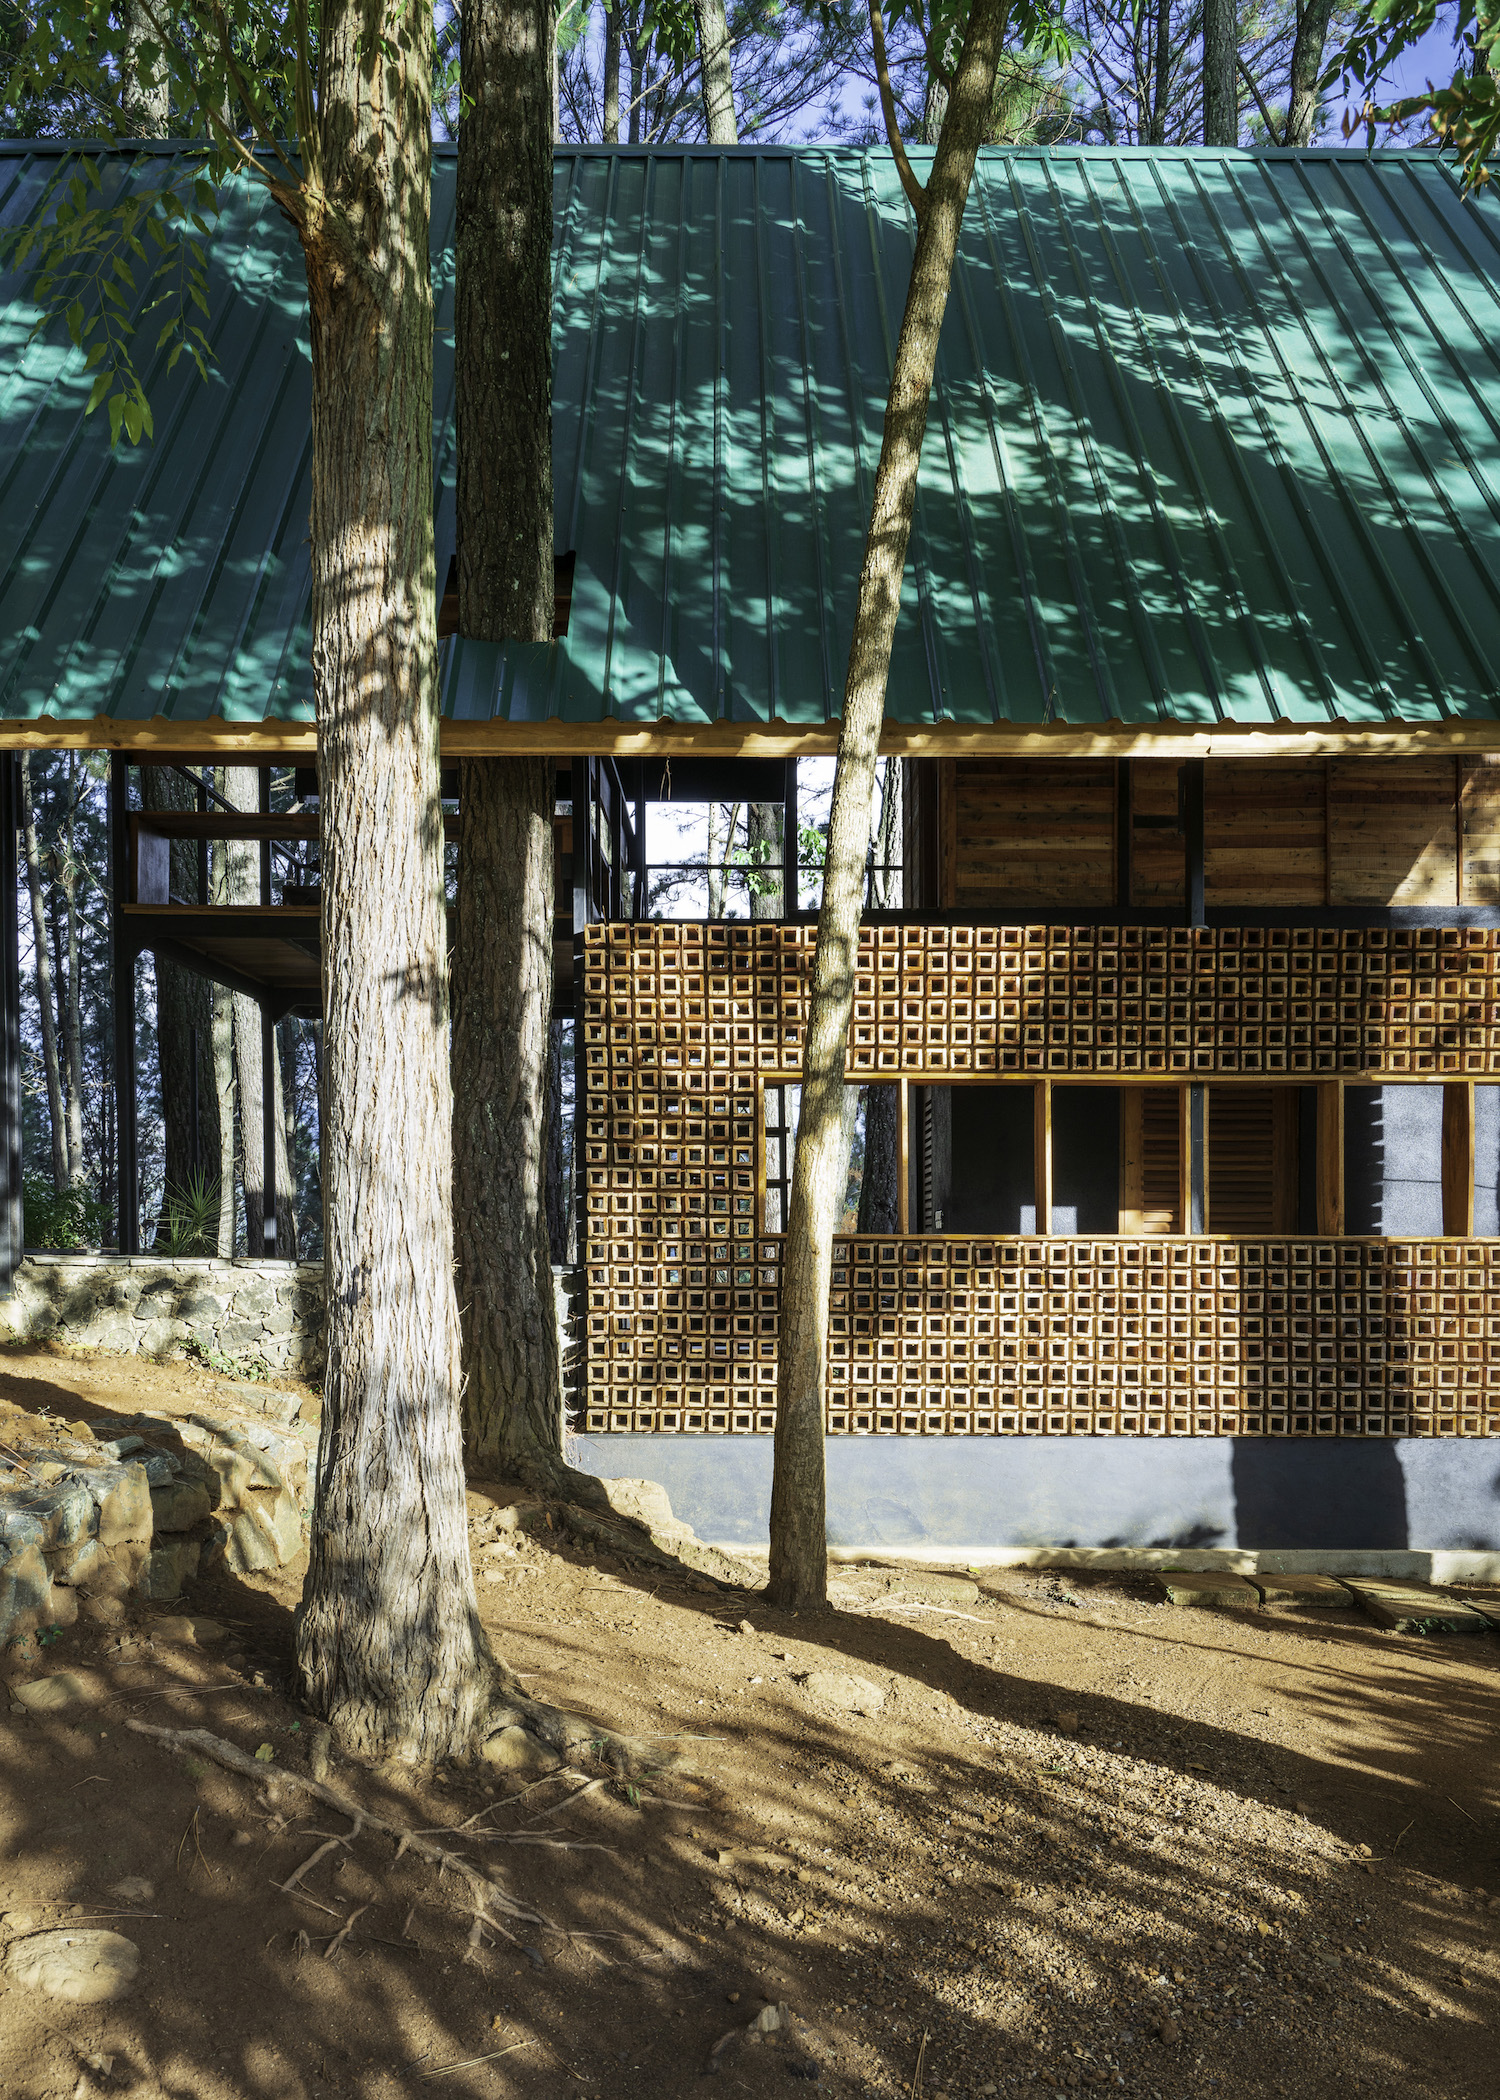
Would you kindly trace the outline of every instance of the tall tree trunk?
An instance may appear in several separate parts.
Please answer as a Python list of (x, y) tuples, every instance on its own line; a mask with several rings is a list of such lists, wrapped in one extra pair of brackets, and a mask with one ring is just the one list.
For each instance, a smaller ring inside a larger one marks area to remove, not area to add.
[(857, 1228), (860, 1234), (894, 1234), (899, 1228), (899, 1116), (900, 1090), (896, 1084), (871, 1084), (866, 1088), (863, 1173), (861, 1181)]
[(65, 1013), (64, 1046), (67, 1082), (67, 1112), (69, 1176), (72, 1185), (81, 1185), (84, 1178), (83, 1126), (82, 963), (78, 921), (77, 894), (80, 872), (75, 846), (75, 823), (83, 782), (76, 754), (69, 753), (69, 796), (60, 841), (60, 886), (64, 903), (65, 953)]
[(846, 1190), (838, 1182), (845, 1060), (884, 702), (936, 356), (967, 195), (992, 101), (1007, 15), (1007, 0), (974, 0), (926, 192), (888, 398), (844, 695), (804, 1057), (802, 1106), (785, 1249), (771, 1520), (769, 1597), (781, 1606), (820, 1608), (826, 1600), (826, 1525), (823, 1392), (832, 1237)]
[[(432, 303), (429, 266), (430, 50), (391, 3), (330, 0), (321, 17), (317, 130), (300, 143), (312, 179), (292, 196), (307, 263), (312, 345), (312, 657), (321, 795), (322, 938), (327, 999), (325, 1171), (327, 1366), (308, 1572), (296, 1626), (304, 1695), (352, 1750), (419, 1761), (470, 1754), (490, 1725), (502, 1681), (478, 1618), (467, 1534), (459, 1403), (461, 1369), (451, 1221), (452, 1119), (437, 701), (432, 476)], [(379, 33), (382, 57), (372, 71), (370, 37)]]
[(143, 9), (127, 2), (124, 13), (126, 47), (120, 82), (122, 110), (126, 134), (144, 137), (166, 137), (170, 119), (169, 89), (163, 56), (158, 48), (154, 63), (147, 67), (143, 47), (157, 45), (157, 38)]
[(610, 8), (605, 11), (603, 79), (603, 143), (615, 144), (619, 142), (620, 121), (621, 17), (618, 8)]
[[(235, 1106), (233, 992), (217, 983), (211, 987), (211, 1078), (216, 1106), (218, 1145), (217, 1169), (220, 1201), (216, 1252), (220, 1258), (230, 1259), (235, 1253), (237, 1218), (235, 1179)], [(229, 846), (221, 841), (210, 844), (210, 900), (217, 906), (230, 901)], [(227, 799), (225, 769), (214, 770), (212, 783), (218, 795)]]
[(786, 914), (784, 867), (784, 810), (782, 805), (773, 803), (749, 803), (747, 807), (747, 842), (750, 871), (750, 917), (755, 920), (781, 920)]
[(1171, 0), (1158, 0), (1154, 24), (1152, 96), (1145, 143), (1158, 145), (1165, 144), (1170, 80), (1170, 50)]
[(23, 837), (33, 935), (37, 993), (50, 1126), (53, 1181), (55, 1190), (60, 1194), (69, 1184), (67, 1145), (48, 934), (41, 881), (41, 865), (36, 825), (30, 752), (23, 750), (19, 759), (23, 821)]
[(1298, 15), (1290, 67), (1288, 115), (1282, 141), (1286, 146), (1303, 147), (1311, 143), (1320, 105), (1318, 83), (1323, 67), (1323, 55), (1333, 8), (1333, 0), (1306, 0)]
[[(463, 1311), (465, 1441), (471, 1465), (554, 1483), (564, 1475), (561, 1384), (546, 1198), (548, 1078), (555, 881), (551, 767), (537, 759), (484, 759), (461, 764), (453, 1057), (455, 1112), (454, 1224)], [(554, 31), (551, 0), (472, 0), (462, 15), (461, 71), (466, 117), (460, 129), (457, 185), (456, 396), (458, 437), (459, 631), (480, 639), (550, 640), (554, 611), (550, 390), (552, 144), (544, 97)]]
[(461, 899), (455, 951), (455, 1229), (464, 1313), (465, 1436), (471, 1467), (538, 1480), (551, 1479), (562, 1470), (562, 1396), (545, 1188), (546, 1125), (554, 868), (548, 763), (531, 759), (472, 764), (464, 769)]
[[(204, 1082), (211, 1074), (212, 998), (208, 981), (167, 958), (158, 958), (155, 967), (157, 994), (157, 1043), (164, 1132), (164, 1180), (169, 1193), (186, 1190), (195, 1170), (211, 1177), (217, 1172), (219, 1140), (216, 1093)], [(144, 809), (193, 811), (197, 799), (189, 782), (171, 768), (144, 767), (141, 776)], [(197, 901), (197, 848), (192, 841), (174, 841), (170, 848), (172, 890), (178, 901)], [(193, 1117), (196, 1082), (197, 1120)]]
[(1238, 144), (1239, 124), (1237, 81), (1238, 32), (1237, 0), (1202, 0), (1203, 141), (1206, 146), (1234, 146)]
[(693, 0), (701, 71), (702, 97), (708, 143), (719, 145), (736, 145), (739, 140), (734, 98), (731, 57), (732, 49), (723, 0)]
[[(238, 992), (232, 995), (233, 1041), (239, 1112), (240, 1159), (246, 1221), (247, 1255), (257, 1257), (263, 1253), (265, 1216), (264, 1067), (261, 1006), (255, 999)], [(276, 1245), (278, 1258), (295, 1259), (295, 1215), (286, 1132), (285, 1096), (274, 1039), (272, 1065)], [(226, 901), (236, 906), (261, 902), (260, 849), (253, 841), (231, 841), (226, 852)], [(223, 796), (236, 809), (251, 814), (259, 809), (259, 781), (255, 768), (225, 768)]]

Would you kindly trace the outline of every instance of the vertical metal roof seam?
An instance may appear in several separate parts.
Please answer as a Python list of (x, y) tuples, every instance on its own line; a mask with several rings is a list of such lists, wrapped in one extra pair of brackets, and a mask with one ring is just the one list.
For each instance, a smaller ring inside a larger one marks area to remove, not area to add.
[[(1191, 489), (1200, 527), (1214, 550), (1239, 633), (1259, 679), (1271, 720), (1281, 714), (1277, 681), (1234, 556), (1212, 498), (1203, 466), (1191, 437), (1157, 337), (1155, 320), (1137, 293), (1089, 164), (1085, 164), (1084, 183), (1093, 203), (1105, 255), (1134, 324), (1146, 364), (1153, 377), (1155, 398), (1174, 438), (1183, 477)], [(1122, 205), (1145, 256), (1148, 273), (1169, 310), (1175, 307), (1137, 204), (1116, 170), (1112, 203)], [(1201, 391), (1197, 406), (1213, 421), (1216, 414), (1200, 359), (1190, 360)], [(1224, 679), (1215, 666), (1211, 675), (1223, 709)], [(1195, 612), (1195, 628), (1202, 629), (1202, 618)], [(1175, 332), (1181, 333), (1180, 311)]]
[[(851, 334), (851, 315), (842, 244), (835, 237), (830, 244), (831, 266), (841, 353), (839, 365), (844, 377), (853, 463), (853, 478), (856, 501), (860, 513), (868, 519), (873, 506), (873, 473), (867, 457), (864, 424), (864, 404)], [(822, 158), (823, 180), (830, 228), (837, 229), (840, 191), (831, 154)], [(834, 719), (834, 692), (842, 698), (843, 685), (830, 678), (824, 697), (825, 720)], [(831, 647), (825, 639), (825, 652)]]
[[(1433, 591), (1441, 599), (1478, 672), (1483, 675), (1483, 654), (1466, 613), (1441, 564), (1434, 560), (1423, 526), (1411, 517), (1410, 499), (1398, 492), (1383, 458), (1370, 441), (1362, 409), (1352, 396), (1339, 360), (1331, 356), (1315, 330), (1304, 330), (1309, 340), (1317, 343), (1319, 355), (1376, 480)], [(1424, 446), (1412, 440), (1408, 420), (1399, 411), (1377, 360), (1371, 355), (1363, 329), (1349, 329), (1347, 342), (1367, 381), (1406, 436), (1409, 455), (1456, 535), (1461, 538), (1465, 529), (1451, 500), (1424, 457)], [(1386, 326), (1386, 317), (1368, 279), (1330, 221), (1316, 192), (1307, 184), (1305, 171), (1297, 166), (1292, 172), (1341, 253), (1376, 319)], [(1336, 304), (1328, 273), (1300, 229), (1295, 237), (1307, 267), (1332, 304)], [(1451, 712), (1451, 691), (1445, 676), (1441, 679), (1446, 705)], [(1422, 630), (1414, 614), (1409, 614), (1414, 634)], [(1500, 607), (1500, 592), (1491, 578), (1491, 591)]]
[[(666, 715), (666, 684), (671, 655), (671, 637), (676, 606), (675, 581), (675, 522), (679, 511), (673, 495), (680, 485), (682, 469), (678, 454), (678, 432), (685, 388), (687, 265), (688, 212), (685, 208), (679, 212), (676, 235), (678, 307), (672, 342), (672, 383), (667, 412), (666, 455), (663, 478), (667, 494), (663, 559), (663, 584), (660, 617), (656, 712), (659, 720)], [(685, 188), (688, 178), (685, 164), (681, 178)]]
[(772, 306), (765, 257), (765, 217), (761, 187), (762, 162), (758, 159), (752, 165), (751, 184), (753, 200), (753, 254), (757, 290), (756, 345), (759, 372), (760, 490), (763, 513), (762, 542), (764, 553), (765, 600), (764, 609), (768, 715), (773, 720), (781, 718), (780, 657), (778, 614), (781, 574), (777, 470), (778, 448), (775, 425), (774, 361), (767, 344)]
[[(791, 168), (792, 224), (797, 333), (802, 349), (802, 392), (808, 459), (808, 491), (812, 526), (817, 604), (827, 605), (830, 594), (828, 579), (831, 551), (826, 542), (828, 530), (827, 511), (821, 496), (825, 469), (808, 322), (807, 233), (803, 204), (801, 163), (794, 159)], [(838, 672), (830, 653), (829, 623), (825, 617), (818, 624), (819, 651), (822, 659), (825, 693), (835, 692)]]
[[(1019, 382), (1024, 394), (1036, 450), (1053, 511), (1053, 539), (1064, 548), (1067, 571), (1073, 588), (1075, 611), (1081, 625), (1093, 675), (1101, 721), (1121, 718), (1117, 691), (1095, 611), (1058, 466), (1047, 411), (1016, 308), (1004, 261), (996, 238), (987, 186), (979, 195), (995, 286), (1006, 325)], [(1050, 718), (1059, 687), (1055, 675), (1044, 695), (1043, 721)]]
[[(625, 354), (621, 360), (627, 378), (617, 444), (621, 465), (612, 548), (612, 578), (600, 685), (607, 711), (613, 713), (613, 671), (615, 647), (623, 613), (621, 582), (628, 556), (628, 539), (624, 528), (632, 485), (631, 468), (635, 454), (635, 407), (642, 346), (642, 305), (650, 222), (646, 203), (653, 166), (646, 162), (642, 182), (642, 205), (634, 248), (634, 270), (624, 300), (629, 316), (625, 329)], [(615, 213), (610, 212), (609, 225), (612, 233)]]
[[(1371, 477), (1400, 522), (1400, 529), (1440, 597), (1452, 608), (1452, 594), (1442, 580), (1433, 576), (1420, 534), (1413, 532), (1406, 505), (1396, 497), (1382, 460), (1369, 442), (1363, 422), (1342, 375), (1318, 332), (1307, 325), (1305, 304), (1296, 293), (1286, 269), (1282, 242), (1269, 240), (1247, 202), (1244, 207), (1262, 256), (1284, 293), (1286, 316), (1310, 349), (1367, 464)], [(1425, 671), (1435, 699), (1444, 715), (1452, 712), (1452, 697), (1445, 674), (1431, 652), (1420, 624), (1345, 477), (1337, 476), (1339, 499), (1405, 627), (1408, 642)], [(1325, 293), (1330, 290), (1291, 213), (1283, 210), (1284, 230)], [(1299, 389), (1296, 398), (1332, 481), (1333, 454), (1307, 402), (1305, 390)], [(1236, 173), (1231, 170), (1229, 180), (1244, 203), (1244, 193)], [(1357, 343), (1357, 331), (1349, 330), (1350, 344)]]
[[(955, 287), (961, 321), (969, 337), (975, 372), (975, 391), (978, 416), (990, 447), (1013, 559), (1024, 596), (1024, 613), (1040, 688), (1044, 693), (1056, 687), (1056, 671), (1041, 618), (1038, 586), (1019, 515), (1015, 472), (988, 380), (968, 272), (961, 274)], [(1009, 712), (1009, 688), (998, 648), (992, 652), (1007, 710), (1004, 719), (1016, 719)]]
[[(1207, 370), (1194, 327), (1172, 285), (1157, 242), (1145, 220), (1135, 193), (1126, 189), (1136, 226), (1167, 308), (1174, 317), (1175, 337), (1197, 380), (1200, 395), (1216, 427), (1235, 482), (1257, 529), (1258, 550), (1275, 576), (1285, 615), (1295, 629), (1313, 682), (1318, 686), (1330, 714), (1337, 713), (1338, 699), (1311, 627), (1307, 612), (1286, 565), (1280, 543), (1244, 465), (1242, 450), (1229, 423), (1218, 391)], [(1211, 298), (1184, 240), (1181, 245), (1223, 343), (1218, 304)], [(1181, 231), (1179, 215), (1157, 171), (1153, 171), (1152, 181), (1164, 209)], [(1279, 690), (1274, 694), (1273, 711), (1289, 717)], [(1248, 393), (1248, 380), (1240, 370), (1241, 394)]]
[(712, 581), (712, 660), (714, 671), (713, 713), (716, 719), (725, 719), (729, 708), (728, 686), (732, 673), (728, 651), (725, 579), (725, 518), (727, 506), (725, 451), (728, 316), (725, 277), (726, 164), (722, 160), (716, 165), (714, 191), (714, 272), (713, 437), (711, 553)]
[[(1390, 689), (1385, 672), (1371, 650), (1364, 625), (1342, 589), (1340, 573), (1296, 471), (1267, 412), (1261, 391), (1246, 368), (1221, 301), (1185, 228), (1174, 195), (1163, 190), (1168, 209), (1178, 226), (1184, 250), (1203, 296), (1212, 311), (1226, 360), (1238, 378), (1243, 399), (1260, 429), (1265, 452), (1303, 528), (1321, 572), (1330, 602), (1338, 607), (1342, 621), (1357, 654), (1361, 657), (1372, 694), (1384, 713), (1389, 714)], [(1252, 288), (1232, 257), (1228, 236), (1219, 214), (1201, 192), (1190, 167), (1189, 180), (1219, 237), (1219, 251), (1243, 293), (1248, 296)], [(1298, 394), (1274, 345), (1273, 332), (1267, 324), (1261, 333), (1272, 347), (1290, 398), (1295, 401)]]
[[(1114, 557), (1119, 585), (1127, 596), (1129, 617), (1159, 714), (1167, 697), (1168, 682), (1152, 625), (1133, 586), (1134, 572), (1127, 536), (1115, 502), (1111, 480), (1102, 467), (1080, 388), (1073, 344), (1059, 312), (1055, 293), (1043, 264), (1033, 214), (1025, 189), (1009, 170), (1018, 228), (1023, 239), (1066, 400), (1073, 441), (1094, 495)], [(1043, 165), (1043, 180), (1050, 180), (1050, 169)]]
[[(1500, 380), (1500, 347), (1481, 329), (1454, 288), (1435, 250), (1421, 239), (1414, 222), (1395, 194), (1395, 186), (1381, 182), (1380, 194), (1448, 298), (1453, 309), (1468, 321), (1478, 347), (1485, 353), (1496, 378)], [(1446, 368), (1475, 411), (1489, 426), (1492, 438), (1500, 443), (1500, 421), (1468, 363), (1458, 356), (1447, 330), (1429, 331), (1429, 340), (1444, 360)], [(1388, 335), (1407, 368), (1428, 399), (1448, 441), (1459, 454), (1469, 450), (1450, 413), (1434, 393), (1429, 380), (1409, 350), (1388, 299), (1382, 296), (1378, 302)], [(1411, 307), (1417, 304), (1404, 278), (1388, 237), (1380, 230), (1367, 204), (1339, 170), (1341, 191), (1350, 210), (1361, 220)], [(1490, 509), (1500, 518), (1500, 490), (1481, 472), (1471, 452), (1466, 464)], [(1492, 298), (1496, 322), (1500, 325), (1500, 298)]]
[[(1223, 684), (1207, 632), (1188, 582), (1158, 476), (1122, 377), (1117, 351), (1104, 326), (1071, 223), (1071, 214), (1063, 209), (1052, 164), (1044, 173), (1082, 304), (1094, 333), (1101, 369), (1134, 454), (1134, 465), (1159, 541), (1164, 568), (1169, 576), (1218, 719), (1224, 719)], [(1105, 258), (1121, 292), (1125, 289), (1120, 263), (1086, 174), (1084, 186), (1094, 208), (1094, 223), (1104, 243)], [(1139, 338), (1142, 333), (1142, 316), (1138, 300), (1127, 300)], [(1162, 691), (1165, 698), (1167, 682), (1163, 665)], [(1133, 579), (1133, 564), (1125, 573)]]

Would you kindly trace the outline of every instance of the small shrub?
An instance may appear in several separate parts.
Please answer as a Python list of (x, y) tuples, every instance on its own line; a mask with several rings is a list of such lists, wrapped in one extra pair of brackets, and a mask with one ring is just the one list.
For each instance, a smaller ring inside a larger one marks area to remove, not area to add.
[(157, 1223), (154, 1241), (155, 1248), (175, 1258), (214, 1255), (217, 1251), (221, 1195), (220, 1182), (196, 1169), (183, 1186), (169, 1184), (165, 1192), (162, 1210)]
[(113, 1216), (112, 1206), (97, 1199), (85, 1186), (72, 1186), (60, 1191), (42, 1174), (31, 1174), (23, 1178), (24, 1234), (26, 1245), (39, 1250), (71, 1252), (92, 1251), (100, 1246), (104, 1229)]

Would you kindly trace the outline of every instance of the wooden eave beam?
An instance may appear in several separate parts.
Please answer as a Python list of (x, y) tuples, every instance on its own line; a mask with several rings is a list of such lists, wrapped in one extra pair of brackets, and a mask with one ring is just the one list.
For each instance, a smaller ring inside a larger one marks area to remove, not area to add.
[[(1221, 726), (1216, 728), (1047, 725), (910, 725), (887, 721), (881, 742), (882, 754), (912, 758), (966, 757), (1242, 759), (1500, 754), (1500, 720), (1364, 726), (1330, 724), (1294, 729)], [(686, 755), (775, 758), (834, 754), (838, 725), (619, 723), (546, 721), (537, 723), (443, 722), (440, 745), (446, 758), (492, 755), (625, 758)], [(181, 722), (160, 718), (142, 721), (0, 721), (0, 749), (108, 749), (151, 761), (192, 756), (262, 764), (277, 758), (309, 759), (316, 750), (316, 728), (310, 723)]]

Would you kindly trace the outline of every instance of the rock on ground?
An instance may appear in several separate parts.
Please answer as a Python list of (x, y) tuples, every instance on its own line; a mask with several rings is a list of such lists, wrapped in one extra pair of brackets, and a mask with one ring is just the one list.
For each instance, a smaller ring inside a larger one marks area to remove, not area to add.
[(6, 1969), (12, 1981), (23, 1988), (72, 2003), (98, 2003), (124, 1996), (131, 1988), (139, 1968), (139, 1950), (133, 1941), (112, 1931), (62, 1929), (34, 1934), (13, 1944)]

